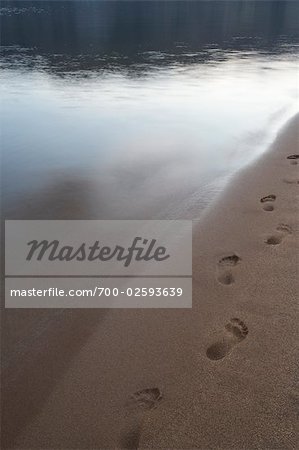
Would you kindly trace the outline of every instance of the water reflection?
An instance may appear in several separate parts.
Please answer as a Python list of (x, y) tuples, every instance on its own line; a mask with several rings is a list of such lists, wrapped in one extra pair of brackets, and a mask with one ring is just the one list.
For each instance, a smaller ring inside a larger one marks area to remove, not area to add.
[(296, 83), (297, 69), (295, 57), (297, 53), (299, 8), (296, 2), (223, 1), (219, 2), (17, 2), (2, 2), (1, 13), (2, 37), (2, 121), (4, 133), (4, 204), (7, 217), (19, 218), (132, 218), (197, 217), (217, 191), (221, 190), (228, 176), (265, 149), (277, 127), (296, 109), (297, 89)]

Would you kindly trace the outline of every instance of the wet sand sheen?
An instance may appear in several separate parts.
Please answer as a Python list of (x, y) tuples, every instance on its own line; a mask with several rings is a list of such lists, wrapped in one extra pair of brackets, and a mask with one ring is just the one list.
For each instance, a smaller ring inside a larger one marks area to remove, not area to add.
[[(34, 368), (25, 366), (16, 383), (15, 396), (8, 398), (7, 421), (17, 413), (19, 429), (13, 429), (15, 436), (13, 446), (11, 434), (9, 446), (15, 448), (223, 448), (295, 448), (293, 429), (295, 417), (293, 378), (296, 367), (296, 296), (298, 292), (296, 258), (298, 251), (298, 223), (297, 184), (284, 183), (285, 179), (298, 180), (298, 166), (291, 163), (297, 153), (299, 115), (296, 116), (280, 134), (268, 153), (253, 165), (237, 175), (218, 201), (214, 203), (194, 230), (193, 291), (193, 310), (119, 310), (100, 312), (103, 318), (85, 333), (89, 338), (85, 344), (80, 343), (80, 329), (89, 327), (88, 311), (76, 331), (73, 326), (65, 330), (64, 344), (60, 341), (60, 359), (74, 348), (76, 355), (59, 373), (54, 386), (46, 389), (47, 375), (51, 361), (53, 374), (58, 363), (54, 353), (58, 343), (50, 340), (47, 347), (52, 359), (45, 364), (41, 355), (36, 355)], [(20, 383), (24, 373), (32, 377), (32, 385)], [(25, 400), (37, 393), (29, 405)], [(271, 204), (273, 209), (263, 207)]]

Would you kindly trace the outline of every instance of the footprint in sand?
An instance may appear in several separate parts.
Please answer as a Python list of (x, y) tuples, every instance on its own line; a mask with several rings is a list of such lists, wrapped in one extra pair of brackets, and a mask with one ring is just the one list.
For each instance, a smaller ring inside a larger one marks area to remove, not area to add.
[(121, 448), (126, 449), (137, 449), (139, 446), (140, 437), (142, 429), (142, 425), (144, 420), (144, 413), (148, 410), (155, 408), (158, 404), (162, 398), (162, 394), (159, 388), (153, 387), (140, 390), (132, 394), (129, 398), (126, 404), (130, 409), (130, 416), (133, 412), (130, 422), (130, 427), (127, 423), (127, 428), (121, 433), (120, 440)]
[(131, 395), (129, 399), (129, 402), (131, 406), (136, 405), (134, 406), (140, 407), (144, 409), (150, 409), (156, 407), (158, 402), (162, 399), (162, 394), (159, 388), (155, 387), (153, 388), (147, 388), (136, 392)]
[(293, 165), (297, 165), (297, 159), (299, 159), (299, 155), (297, 154), (292, 154), (294, 155), (290, 155), (286, 158), (290, 160), (291, 160), (291, 164)]
[(276, 229), (277, 232), (267, 238), (265, 242), (269, 245), (277, 245), (281, 243), (286, 236), (292, 234), (292, 230), (290, 226), (286, 224), (279, 224)]
[(248, 329), (244, 322), (237, 318), (232, 318), (228, 324), (226, 324), (221, 337), (219, 337), (219, 340), (209, 346), (206, 352), (207, 357), (212, 360), (217, 360), (222, 359), (226, 356), (232, 351), (233, 347), (245, 339), (248, 333)]
[(276, 199), (276, 195), (272, 194), (266, 196), (261, 198), (260, 201), (262, 204), (263, 202), (263, 209), (266, 211), (272, 211), (274, 210), (274, 206), (273, 203)]
[(233, 284), (234, 280), (233, 274), (230, 268), (236, 266), (241, 260), (241, 258), (235, 254), (231, 254), (233, 255), (229, 255), (222, 258), (218, 261), (218, 274), (217, 278), (219, 282), (223, 284), (228, 285)]
[(299, 180), (293, 179), (288, 179), (284, 178), (283, 181), (284, 183), (291, 184), (299, 184)]
[(288, 234), (292, 234), (293, 230), (292, 229), (289, 225), (282, 223), (278, 225), (276, 229), (277, 231), (281, 231), (283, 233)]

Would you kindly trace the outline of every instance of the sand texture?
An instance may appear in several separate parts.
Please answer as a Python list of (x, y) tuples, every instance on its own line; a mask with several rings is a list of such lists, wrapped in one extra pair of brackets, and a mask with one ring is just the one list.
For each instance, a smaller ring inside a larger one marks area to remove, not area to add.
[[(6, 448), (89, 449), (125, 448), (210, 449), (248, 450), (257, 449), (296, 449), (297, 445), (295, 429), (299, 390), (295, 383), (298, 372), (298, 233), (299, 158), (298, 139), (299, 116), (295, 116), (283, 129), (270, 149), (258, 161), (235, 176), (225, 191), (194, 227), (193, 260), (193, 310), (141, 310), (85, 311), (81, 321), (76, 317), (75, 327), (64, 327), (63, 339), (49, 341), (45, 356), (40, 353), (31, 365), (25, 364), (19, 379), (10, 388), (7, 382), (7, 422), (15, 420), (17, 424), (8, 433)], [(82, 343), (80, 333), (86, 333), (90, 323), (92, 331)], [(73, 358), (67, 356), (75, 349)]]

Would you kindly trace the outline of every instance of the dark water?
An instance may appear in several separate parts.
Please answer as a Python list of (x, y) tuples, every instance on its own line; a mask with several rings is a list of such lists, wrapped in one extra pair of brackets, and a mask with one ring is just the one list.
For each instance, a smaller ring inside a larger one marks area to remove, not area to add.
[(2, 129), (4, 210), (8, 218), (150, 218), (175, 217), (196, 218), (224, 186), (230, 176), (266, 149), (281, 124), (295, 112), (298, 98), (297, 71), (299, 2), (277, 1), (150, 2), (46, 1), (2, 1), (1, 6), (1, 86), (2, 98), (1, 115)]

